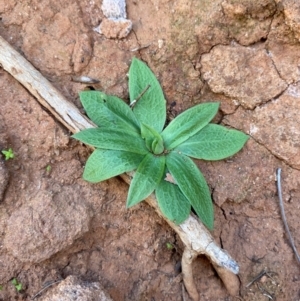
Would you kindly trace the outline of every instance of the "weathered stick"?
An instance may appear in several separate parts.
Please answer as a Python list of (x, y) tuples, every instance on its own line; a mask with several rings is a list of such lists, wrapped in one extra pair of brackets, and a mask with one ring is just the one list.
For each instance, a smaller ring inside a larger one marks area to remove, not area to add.
[(66, 100), (50, 83), (47, 79), (43, 77), (41, 73), (34, 68), (29, 62), (16, 51), (0, 36), (0, 62), (1, 66), (23, 85), (32, 95), (36, 97), (38, 101), (54, 115), (56, 119), (57, 119), (72, 132), (77, 132), (86, 128), (94, 127), (94, 125), (84, 116), (80, 113), (76, 106)]
[[(182, 265), (183, 278), (185, 283), (186, 288), (193, 300), (198, 301), (199, 297), (192, 275), (192, 261), (200, 254), (204, 254), (209, 258), (219, 275), (228, 291), (232, 295), (238, 295), (239, 291), (239, 281), (236, 275), (240, 271), (237, 263), (223, 250), (216, 244), (210, 233), (200, 221), (195, 216), (191, 214), (186, 221), (179, 225), (177, 225), (170, 221), (164, 218), (157, 204), (154, 193), (146, 201), (153, 207), (160, 216), (166, 220), (166, 221), (180, 237), (185, 247)], [(86, 128), (94, 127), (94, 124), (85, 117), (80, 112), (73, 104), (69, 102), (51, 85), (49, 81), (42, 76), (31, 64), (16, 51), (0, 36), (0, 63), (2, 67), (18, 80), (22, 85), (28, 89), (31, 94), (35, 96), (40, 103), (45, 107), (63, 124), (72, 132), (74, 133)], [(130, 173), (121, 176), (130, 185), (131, 178)]]

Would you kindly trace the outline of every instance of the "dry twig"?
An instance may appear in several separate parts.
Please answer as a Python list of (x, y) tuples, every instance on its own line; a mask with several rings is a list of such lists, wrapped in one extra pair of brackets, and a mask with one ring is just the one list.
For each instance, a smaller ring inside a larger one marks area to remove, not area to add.
[(37, 297), (43, 292), (47, 289), (56, 284), (62, 282), (62, 280), (57, 280), (59, 281), (54, 281), (46, 285), (31, 298), (31, 300), (33, 300)]
[[(186, 221), (179, 225), (177, 225), (170, 221), (164, 218), (157, 204), (154, 194), (153, 194), (145, 200), (153, 207), (160, 216), (166, 220), (166, 221), (180, 237), (184, 244), (185, 248), (182, 267), (184, 282), (188, 292), (195, 301), (199, 298), (194, 281), (192, 271), (192, 261), (200, 254), (204, 254), (209, 258), (224, 284), (231, 295), (238, 295), (239, 291), (239, 281), (236, 275), (239, 271), (238, 264), (222, 249), (217, 245), (210, 233), (200, 221), (195, 216), (191, 214)], [(94, 125), (84, 116), (80, 112), (74, 105), (69, 102), (23, 57), (16, 51), (0, 36), (0, 65), (13, 76), (34, 95), (41, 104), (45, 107), (63, 124), (72, 132), (74, 133), (84, 129), (94, 127)], [(129, 184), (131, 180), (130, 175), (125, 174), (121, 177)]]
[(246, 288), (250, 287), (251, 285), (257, 281), (259, 281), (267, 272), (266, 268), (265, 270), (264, 268), (260, 273), (251, 280), (246, 286)]
[(300, 257), (294, 243), (294, 241), (290, 232), (288, 224), (286, 218), (283, 201), (282, 195), (281, 182), (281, 168), (278, 168), (276, 172), (277, 180), (277, 186), (279, 201), (281, 215), (284, 225), (286, 231), (289, 239), (290, 244), (294, 252), (297, 259), (298, 263), (300, 263)]

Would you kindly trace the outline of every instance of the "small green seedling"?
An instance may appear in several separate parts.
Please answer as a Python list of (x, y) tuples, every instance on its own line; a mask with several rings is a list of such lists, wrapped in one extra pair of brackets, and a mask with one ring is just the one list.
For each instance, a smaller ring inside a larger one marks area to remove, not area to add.
[(7, 149), (9, 150), (2, 150), (2, 154), (5, 156), (5, 160), (13, 159), (15, 156), (13, 151), (12, 148)]
[(94, 183), (99, 182), (129, 171), (135, 171), (129, 190), (126, 207), (131, 207), (137, 204), (154, 192), (159, 206), (164, 216), (178, 225), (186, 220), (192, 207), (201, 220), (209, 229), (213, 228), (214, 214), (210, 191), (203, 175), (191, 158), (206, 160), (219, 160), (233, 155), (240, 150), (249, 138), (244, 133), (215, 124), (209, 124), (218, 111), (219, 103), (211, 102), (199, 104), (183, 112), (173, 120), (164, 128), (166, 121), (166, 102), (160, 85), (156, 78), (146, 64), (134, 57), (129, 72), (129, 83), (130, 105), (115, 96), (107, 95), (99, 91), (84, 91), (80, 93), (80, 99), (88, 117), (99, 127), (84, 130), (72, 136), (85, 144), (96, 148), (87, 161), (83, 175), (84, 179)]
[(11, 281), (12, 283), (15, 287), (18, 292), (20, 292), (22, 289), (22, 284), (18, 282), (19, 281), (15, 278)]
[(166, 245), (167, 249), (170, 250), (174, 249), (174, 245), (171, 243), (167, 242)]
[(51, 166), (49, 165), (47, 165), (46, 170), (46, 171), (48, 174), (51, 170)]
[(3, 286), (1, 284), (0, 286), (0, 291), (4, 290), (3, 289)]

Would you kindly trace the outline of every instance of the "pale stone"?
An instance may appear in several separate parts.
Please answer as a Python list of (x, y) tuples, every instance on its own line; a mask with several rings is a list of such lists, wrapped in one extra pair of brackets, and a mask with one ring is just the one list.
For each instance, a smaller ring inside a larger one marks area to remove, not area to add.
[(86, 282), (80, 281), (76, 276), (70, 276), (56, 286), (53, 286), (46, 294), (41, 296), (38, 300), (43, 301), (73, 301), (77, 300), (84, 301), (114, 301), (110, 297), (102, 288), (99, 282)]
[(107, 18), (111, 18), (118, 19), (122, 18), (126, 19), (127, 15), (126, 14), (126, 4), (125, 0), (103, 0), (103, 2), (101, 8), (104, 14)]

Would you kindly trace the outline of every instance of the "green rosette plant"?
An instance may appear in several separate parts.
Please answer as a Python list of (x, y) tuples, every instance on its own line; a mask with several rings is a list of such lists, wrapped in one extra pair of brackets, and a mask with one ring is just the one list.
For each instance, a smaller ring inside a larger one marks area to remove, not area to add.
[(177, 224), (184, 222), (189, 215), (192, 207), (201, 220), (209, 229), (213, 228), (214, 217), (212, 200), (209, 188), (203, 175), (190, 157), (203, 160), (220, 160), (233, 155), (241, 149), (249, 137), (240, 131), (209, 123), (217, 113), (219, 106), (218, 102), (210, 102), (197, 105), (181, 113), (164, 128), (166, 121), (166, 101), (161, 87), (158, 81), (146, 64), (133, 57), (129, 72), (129, 82), (130, 106), (118, 98), (99, 91), (84, 91), (80, 93), (80, 99), (88, 116), (98, 127), (84, 130), (72, 136), (85, 144), (95, 147), (94, 151), (88, 159), (84, 169), (83, 178), (88, 181), (94, 183), (102, 181), (126, 172), (135, 171), (129, 190), (126, 204), (128, 208), (137, 204), (154, 192), (160, 209), (165, 217)]

